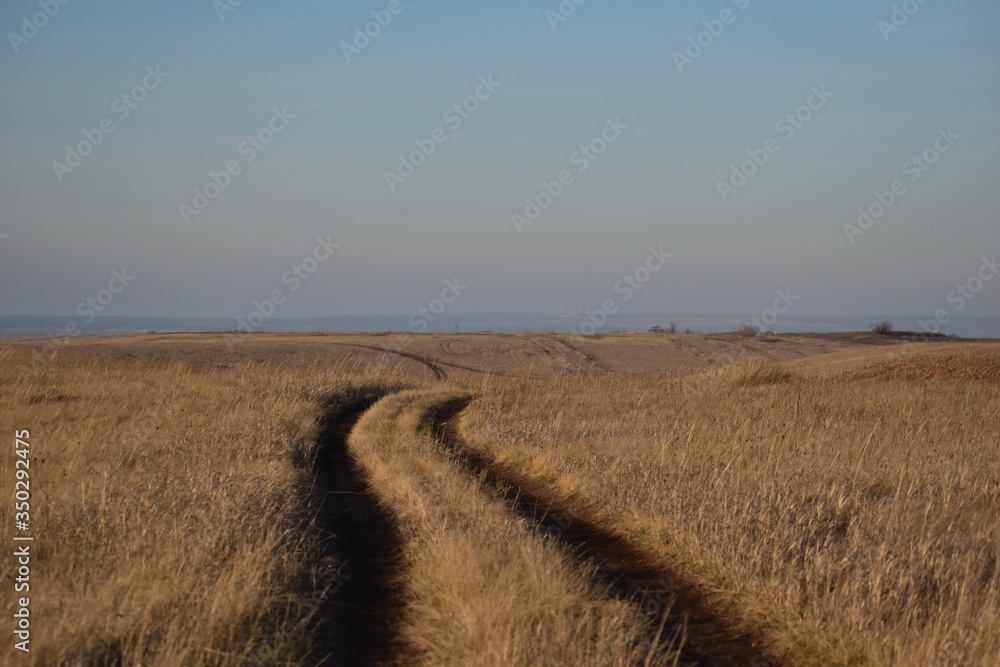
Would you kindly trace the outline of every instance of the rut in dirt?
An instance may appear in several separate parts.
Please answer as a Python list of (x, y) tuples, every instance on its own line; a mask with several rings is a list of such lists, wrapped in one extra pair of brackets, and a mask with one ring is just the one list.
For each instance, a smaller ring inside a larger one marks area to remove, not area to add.
[(592, 562), (597, 568), (598, 585), (603, 583), (613, 597), (635, 603), (650, 619), (653, 629), (664, 622), (661, 638), (682, 637), (681, 664), (745, 667), (778, 667), (783, 663), (764, 650), (761, 638), (736, 629), (712, 610), (694, 585), (680, 573), (664, 567), (622, 536), (587, 515), (586, 511), (568, 501), (559, 500), (541, 483), (495, 462), (466, 444), (459, 433), (458, 422), (461, 413), (472, 399), (464, 398), (445, 402), (431, 409), (425, 416), (425, 425), (430, 427), (438, 442), (456, 455), (460, 463), (472, 474), (483, 477), (486, 483), (505, 499), (513, 511), (526, 519), (545, 535), (560, 542), (577, 562)]
[(376, 494), (349, 451), (348, 440), (350, 433), (364, 412), (375, 403), (374, 398), (325, 415), (322, 420), (315, 469), (315, 494), (320, 503), (315, 524), (324, 537), (321, 556), (345, 562), (334, 586), (324, 597), (317, 615), (313, 633), (315, 647), (310, 658), (310, 664), (354, 666), (390, 665), (399, 653), (401, 644), (399, 634), (403, 610), (400, 581), (404, 570), (401, 558), (403, 540), (394, 517), (378, 503)]
[(434, 375), (436, 380), (443, 380), (447, 378), (447, 373), (439, 364), (436, 360), (426, 355), (412, 353), (390, 348), (357, 343), (342, 343), (333, 343), (336, 345), (366, 349), (394, 355), (419, 363), (429, 370)]

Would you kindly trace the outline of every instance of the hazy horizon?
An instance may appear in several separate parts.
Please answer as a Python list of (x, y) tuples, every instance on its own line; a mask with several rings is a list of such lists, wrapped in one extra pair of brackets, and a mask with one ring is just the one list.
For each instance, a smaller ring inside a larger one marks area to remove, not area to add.
[(277, 318), (384, 315), (506, 313), (578, 314), (581, 324), (604, 314), (682, 313), (759, 317), (777, 306), (778, 319), (908, 316), (939, 321), (1000, 315), (996, 167), (1000, 136), (995, 120), (1000, 87), (999, 5), (978, 0), (943, 3), (846, 2), (833, 5), (727, 0), (706, 4), (528, 2), (419, 4), (409, 0), (285, 6), (205, 1), (152, 6), (116, 1), (98, 4), (16, 1), (0, 7), (0, 70), (5, 92), (0, 122), (0, 315), (75, 317), (82, 327), (101, 317)]
[[(103, 316), (80, 326), (70, 335), (109, 335), (155, 333), (202, 333), (234, 331), (255, 331), (273, 333), (349, 333), (396, 334), (403, 333), (454, 334), (477, 333), (644, 333), (656, 326), (667, 328), (673, 325), (678, 333), (717, 334), (736, 331), (746, 324), (754, 325), (746, 315), (715, 316), (692, 314), (653, 314), (613, 315), (599, 328), (586, 327), (578, 314), (502, 313), (443, 314), (432, 321), (414, 321), (408, 314), (287, 318), (274, 316), (256, 325), (245, 318), (192, 318)], [(775, 331), (781, 335), (810, 334), (831, 334), (868, 331), (874, 323), (886, 320), (882, 314), (849, 318), (807, 318), (785, 317), (768, 328), (759, 322), (765, 332)], [(62, 316), (18, 316), (0, 315), (0, 338), (65, 338), (67, 325), (81, 320)], [(957, 317), (948, 322), (946, 335), (970, 339), (1000, 338), (1000, 317)], [(889, 317), (897, 332), (922, 332), (928, 320), (915, 316)]]

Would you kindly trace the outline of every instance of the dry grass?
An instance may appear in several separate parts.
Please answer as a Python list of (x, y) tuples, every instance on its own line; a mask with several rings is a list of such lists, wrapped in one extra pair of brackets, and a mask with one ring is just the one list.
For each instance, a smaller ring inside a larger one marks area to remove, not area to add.
[(996, 665), (1000, 659), (1000, 517), (1000, 389), (995, 376), (1000, 350), (997, 345), (947, 346), (884, 362), (884, 353), (827, 367), (817, 358), (805, 370), (759, 363), (681, 377), (563, 377), (544, 382), (491, 379), (468, 412), (463, 431), (491, 453), (591, 501), (598, 512), (701, 579), (719, 606), (739, 615), (749, 627), (766, 627), (794, 664), (949, 665)]
[(422, 665), (611, 665), (674, 664), (672, 659), (651, 656), (645, 619), (637, 609), (623, 602), (607, 599), (589, 582), (589, 570), (580, 568), (565, 554), (514, 516), (478, 480), (470, 478), (419, 429), (423, 412), (449, 397), (441, 392), (410, 392), (386, 398), (363, 417), (350, 443), (376, 489), (398, 517), (405, 540), (408, 600), (404, 637)]
[[(37, 537), (31, 596), (33, 618), (32, 653), (22, 664), (265, 665), (310, 664), (313, 615), (344, 562), (317, 559), (319, 536), (311, 528), (310, 464), (315, 455), (319, 416), (378, 388), (427, 382), (426, 367), (377, 354), (348, 358), (320, 342), (310, 345), (252, 341), (230, 353), (221, 345), (130, 345), (130, 341), (80, 340), (62, 348), (48, 365), (35, 365), (37, 344), (16, 344), (0, 349), (0, 430), (32, 429), (32, 531)], [(645, 664), (650, 653), (644, 616), (627, 603), (607, 600), (572, 559), (513, 517), (416, 430), (420, 411), (440, 395), (405, 395), (372, 412), (356, 443), (388, 507), (403, 520), (413, 575), (408, 581), (404, 663), (461, 664)], [(0, 470), (6, 488), (13, 475), (13, 460), (6, 456)], [(10, 505), (0, 506), (0, 521), (12, 522)], [(27, 368), (41, 371), (25, 379), (17, 372)]]
[[(690, 353), (665, 340), (501, 337), (494, 355), (492, 337), (252, 337), (231, 352), (216, 337), (158, 337), (72, 341), (48, 364), (35, 362), (39, 342), (0, 346), (0, 431), (32, 430), (33, 652), (22, 664), (278, 665), (307, 663), (313, 614), (341, 562), (319, 559), (309, 469), (325, 401), (382, 386), (424, 387), (435, 380), (427, 366), (397, 354), (358, 347), (369, 343), (455, 357), (444, 389), (394, 395), (365, 415), (351, 444), (386, 506), (400, 519), (407, 562), (404, 664), (643, 664), (645, 620), (630, 605), (604, 597), (581, 565), (532, 531), (418, 431), (421, 412), (451, 391), (477, 395), (462, 424), (467, 440), (592, 508), (593, 514), (703, 584), (720, 610), (752, 629), (762, 629), (791, 664), (990, 665), (1000, 663), (1000, 345), (861, 346), (836, 343), (837, 354), (709, 368), (735, 348), (720, 338), (690, 336)], [(489, 377), (465, 369), (495, 363), (510, 371), (512, 354), (535, 378)], [(787, 359), (822, 350), (819, 342), (781, 340), (767, 348)], [(13, 457), (0, 462), (4, 493), (11, 497)], [(606, 368), (638, 368), (655, 357), (658, 373), (607, 372)], [(684, 375), (659, 372), (664, 362), (695, 371)], [(12, 525), (12, 504), (3, 503), (0, 522)]]
[(717, 371), (721, 378), (722, 382), (733, 388), (756, 387), (786, 382), (791, 378), (791, 374), (781, 365), (773, 361), (758, 357), (749, 357)]
[[(297, 369), (243, 361), (216, 348), (213, 362), (198, 361), (194, 355), (117, 354), (114, 349), (68, 346), (42, 374), (20, 379), (17, 371), (30, 367), (33, 348), (16, 344), (0, 351), (0, 432), (31, 429), (32, 534), (36, 536), (30, 596), (34, 621), (30, 656), (19, 656), (18, 664), (287, 665), (307, 651), (313, 585), (328, 577), (311, 562), (316, 539), (310, 532), (306, 464), (322, 396), (351, 380), (364, 382), (364, 374), (341, 367)], [(0, 466), (5, 498), (12, 497), (13, 458), (5, 455)], [(13, 525), (12, 502), (0, 506), (2, 525)], [(373, 375), (387, 378), (389, 370), (375, 370)]]

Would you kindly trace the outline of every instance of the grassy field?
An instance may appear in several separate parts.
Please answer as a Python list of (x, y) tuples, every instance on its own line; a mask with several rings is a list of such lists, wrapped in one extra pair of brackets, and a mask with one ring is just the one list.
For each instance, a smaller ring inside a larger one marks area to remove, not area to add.
[[(256, 335), (238, 339), (192, 334), (13, 342), (0, 346), (0, 432), (31, 431), (32, 653), (17, 656), (9, 642), (0, 662), (37, 665), (541, 664), (996, 665), (1000, 655), (1000, 343), (911, 343), (870, 334), (760, 337), (677, 335)], [(14, 456), (2, 460), (2, 525), (14, 526)], [(0, 565), (12, 579), (14, 560), (7, 557)]]
[(922, 351), (905, 361), (882, 361), (882, 352), (850, 359), (811, 360), (807, 367), (751, 359), (726, 368), (676, 377), (556, 378), (543, 382), (496, 381), (467, 411), (465, 435), (499, 461), (550, 483), (555, 492), (573, 498), (658, 554), (699, 578), (719, 605), (741, 615), (747, 627), (762, 626), (794, 664), (994, 664), (1000, 655), (1000, 580), (996, 574), (1000, 537), (1000, 359), (997, 346), (968, 346)]

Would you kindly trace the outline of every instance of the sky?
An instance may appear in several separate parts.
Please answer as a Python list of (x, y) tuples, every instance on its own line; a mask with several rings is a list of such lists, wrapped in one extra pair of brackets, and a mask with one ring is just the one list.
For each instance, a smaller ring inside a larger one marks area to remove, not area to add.
[(407, 314), (440, 300), (451, 314), (486, 312), (759, 314), (772, 306), (778, 290), (792, 295), (789, 316), (1000, 315), (1000, 279), (992, 259), (1000, 250), (996, 156), (1000, 153), (1000, 6), (994, 0), (809, 2), (746, 0), (670, 2), (574, 0), (295, 2), (180, 0), (175, 2), (4, 0), (0, 16), (0, 314), (72, 316), (88, 298), (99, 299), (100, 316), (237, 317), (274, 305), (275, 317)]

